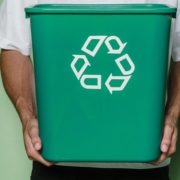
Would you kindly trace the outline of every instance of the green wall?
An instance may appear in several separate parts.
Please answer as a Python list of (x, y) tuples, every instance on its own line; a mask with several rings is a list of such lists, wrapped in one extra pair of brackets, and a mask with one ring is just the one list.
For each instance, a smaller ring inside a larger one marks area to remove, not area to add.
[[(176, 153), (172, 159), (170, 169), (170, 174), (171, 180), (180, 180), (180, 169), (179, 171), (180, 163), (180, 136), (179, 134), (177, 146), (177, 150)], [(180, 130), (180, 125), (179, 128)]]
[[(22, 133), (22, 129), (20, 121), (16, 112), (5, 92), (2, 84), (1, 77), (0, 78), (0, 157), (0, 180), (29, 180), (30, 175), (32, 167), (32, 165), (31, 161), (27, 158), (24, 147)], [(180, 138), (179, 136), (178, 146), (176, 154), (173, 159), (171, 163), (171, 170), (170, 174), (172, 179), (170, 180), (180, 180), (180, 172), (178, 168), (179, 166), (180, 168)], [(0, 0), (0, 4), (1, 2), (3, 0)]]
[(22, 133), (22, 129), (20, 121), (16, 112), (10, 101), (6, 95), (2, 85), (2, 81), (0, 79), (0, 145), (0, 179), (3, 180), (27, 180), (31, 179), (29, 178), (31, 170), (31, 161), (29, 161), (26, 155), (24, 147)]

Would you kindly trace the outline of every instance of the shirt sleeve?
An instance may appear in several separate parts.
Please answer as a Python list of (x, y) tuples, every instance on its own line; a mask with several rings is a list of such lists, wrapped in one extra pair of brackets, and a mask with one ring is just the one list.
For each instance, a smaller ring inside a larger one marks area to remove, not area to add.
[(177, 7), (177, 13), (175, 23), (175, 25), (173, 39), (172, 51), (172, 55), (173, 61), (180, 61), (180, 1), (178, 0), (176, 1), (178, 1), (177, 4), (178, 4)]
[(13, 50), (17, 50), (23, 54), (26, 55), (30, 55), (31, 53), (31, 43), (30, 24), (29, 19), (26, 19), (25, 14), (24, 8), (28, 5), (27, 4), (24, 0), (3, 0), (3, 1), (0, 8), (0, 48), (2, 49)]

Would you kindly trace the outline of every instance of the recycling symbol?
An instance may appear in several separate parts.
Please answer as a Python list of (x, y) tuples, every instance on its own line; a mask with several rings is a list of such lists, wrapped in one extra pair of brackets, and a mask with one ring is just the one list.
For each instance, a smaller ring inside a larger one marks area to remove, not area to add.
[[(80, 84), (83, 88), (91, 90), (101, 90), (103, 85), (102, 82), (102, 75), (100, 74), (86, 74), (86, 69), (91, 67), (90, 61), (88, 59), (86, 55), (90, 55), (91, 57), (95, 57), (98, 52), (103, 44), (103, 42), (106, 46), (108, 51), (107, 52), (108, 55), (116, 54), (120, 56), (116, 59), (114, 61), (121, 73), (119, 76), (115, 75), (112, 74), (114, 73), (110, 73), (104, 85), (105, 85), (107, 89), (110, 93), (111, 94), (116, 91), (123, 91), (127, 85), (131, 77), (135, 70), (135, 66), (132, 60), (129, 55), (130, 54), (123, 54), (123, 51), (127, 44), (128, 43), (123, 43), (119, 37), (115, 36), (89, 36), (80, 50), (84, 53), (82, 54), (73, 54), (73, 59), (70, 65), (72, 70), (76, 77), (80, 82)], [(117, 86), (113, 86), (111, 85), (112, 81), (119, 81), (123, 82), (121, 84)], [(89, 44), (94, 41), (96, 42), (95, 48), (91, 49), (88, 48)], [(87, 84), (87, 80), (91, 80), (93, 79), (96, 83), (94, 84)], [(81, 66), (82, 67), (78, 68), (76, 66), (79, 61), (81, 61)], [(123, 62), (127, 63), (129, 68), (128, 69), (124, 67)], [(117, 44), (116, 48), (111, 45), (113, 41)]]

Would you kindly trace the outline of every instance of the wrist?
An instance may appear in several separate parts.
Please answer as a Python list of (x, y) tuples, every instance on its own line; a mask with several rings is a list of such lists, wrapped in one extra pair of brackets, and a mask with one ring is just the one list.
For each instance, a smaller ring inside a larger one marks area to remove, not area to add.
[(172, 106), (174, 107), (170, 107), (166, 108), (166, 112), (165, 113), (166, 117), (170, 117), (167, 119), (171, 119), (172, 122), (176, 124), (178, 123), (178, 120), (180, 116), (179, 107), (177, 106)]
[(33, 119), (31, 118), (36, 118), (36, 114), (34, 110), (33, 105), (32, 103), (28, 102), (27, 101), (24, 97), (21, 96), (17, 98), (15, 105), (15, 107), (18, 113), (21, 120), (23, 126), (25, 126), (28, 120)]

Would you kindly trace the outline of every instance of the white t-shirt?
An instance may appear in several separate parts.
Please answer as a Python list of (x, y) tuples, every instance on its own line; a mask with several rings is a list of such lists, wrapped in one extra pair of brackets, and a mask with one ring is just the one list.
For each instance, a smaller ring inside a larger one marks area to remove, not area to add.
[[(28, 0), (4, 0), (0, 8), (0, 48), (7, 49), (16, 50), (20, 51), (23, 55), (31, 55), (31, 39), (30, 26), (29, 19), (26, 19), (25, 16), (24, 8), (27, 7), (38, 4), (46, 3), (73, 4), (103, 4), (122, 4), (145, 3), (164, 4), (178, 8), (177, 16), (176, 20), (173, 24), (171, 39), (172, 49), (172, 56), (174, 61), (180, 61), (180, 4), (180, 0), (85, 0)], [(104, 163), (98, 162), (100, 163), (86, 162), (81, 163), (71, 162), (64, 162), (58, 163), (58, 165), (75, 166), (93, 167), (106, 168), (120, 168), (141, 169), (156, 168), (165, 166), (170, 163), (170, 157), (165, 161), (157, 166), (146, 163), (124, 163), (112, 162)]]
[(174, 61), (180, 61), (180, 5), (180, 1), (178, 0), (85, 0), (31, 0), (4, 0), (0, 8), (0, 48), (9, 49), (19, 50), (22, 54), (26, 55), (30, 55), (31, 53), (31, 35), (30, 30), (29, 19), (25, 19), (25, 16), (24, 7), (26, 7), (34, 5), (41, 3), (53, 3), (78, 4), (85, 3), (89, 4), (91, 3), (96, 4), (94, 3), (103, 4), (101, 3), (110, 4), (116, 4), (121, 3), (119, 4), (138, 3), (145, 3), (166, 4), (170, 6), (178, 7), (178, 9), (175, 28), (174, 35), (172, 35), (173, 42), (172, 55)]

